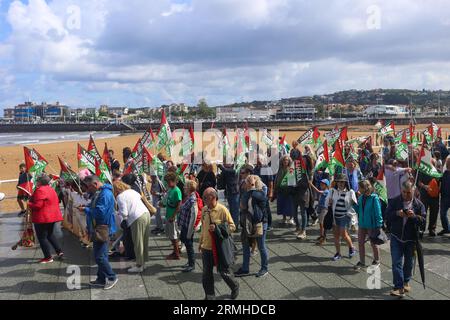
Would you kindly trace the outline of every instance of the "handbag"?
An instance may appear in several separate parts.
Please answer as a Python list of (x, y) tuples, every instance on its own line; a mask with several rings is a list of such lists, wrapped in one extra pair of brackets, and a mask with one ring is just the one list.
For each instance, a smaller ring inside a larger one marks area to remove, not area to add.
[[(388, 237), (387, 236), (381, 227), (377, 227), (379, 228), (371, 229), (369, 232), (369, 239), (372, 244), (378, 245), (382, 245), (388, 241)], [(371, 218), (373, 223), (375, 226), (375, 223), (373, 215), (372, 216)]]
[(104, 243), (109, 241), (109, 226), (107, 225), (96, 225), (94, 229), (93, 238), (92, 240), (96, 242), (99, 242)]
[(149, 211), (150, 215), (151, 216), (155, 215), (157, 211), (157, 210), (148, 200), (144, 195), (142, 192), (141, 197), (141, 199), (144, 204)]

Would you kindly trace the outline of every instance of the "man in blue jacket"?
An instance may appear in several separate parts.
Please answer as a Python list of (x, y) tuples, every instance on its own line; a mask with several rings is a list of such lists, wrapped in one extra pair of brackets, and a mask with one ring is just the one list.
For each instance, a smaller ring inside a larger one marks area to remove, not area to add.
[(426, 222), (426, 215), (425, 208), (421, 201), (413, 196), (415, 191), (415, 185), (408, 181), (401, 185), (401, 195), (388, 203), (387, 214), (391, 227), (391, 238), (390, 245), (391, 251), (394, 288), (391, 292), (392, 296), (404, 297), (405, 294), (411, 290), (409, 283), (412, 277), (413, 259), (413, 253), (415, 248), (415, 244), (418, 239), (418, 234), (420, 226)]
[[(91, 203), (90, 207), (84, 208), (86, 215), (88, 228), (88, 232), (91, 236), (94, 231), (94, 225), (108, 225), (109, 229), (109, 235), (115, 234), (116, 230), (114, 211), (115, 202), (113, 193), (113, 189), (111, 185), (102, 183), (97, 176), (87, 176), (84, 180), (89, 192), (95, 193)], [(112, 269), (108, 259), (109, 241), (103, 242), (93, 240), (93, 247), (95, 260), (98, 266), (97, 279), (89, 283), (93, 286), (99, 286), (104, 288), (104, 290), (108, 290), (114, 287), (118, 281), (118, 278)]]

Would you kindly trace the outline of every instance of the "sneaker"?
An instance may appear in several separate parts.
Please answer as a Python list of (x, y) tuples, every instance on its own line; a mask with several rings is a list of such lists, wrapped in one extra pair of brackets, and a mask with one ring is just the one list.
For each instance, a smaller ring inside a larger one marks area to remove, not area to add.
[(300, 231), (302, 232), (299, 232), (296, 238), (300, 240), (305, 240), (307, 238), (306, 233), (305, 231)]
[(101, 282), (97, 279), (92, 281), (91, 282), (90, 280), (89, 285), (96, 287), (104, 287), (105, 285), (105, 283)]
[(373, 260), (372, 264), (371, 265), (376, 268), (378, 268), (380, 266), (380, 262), (376, 260)]
[(184, 244), (183, 244), (180, 249), (181, 254), (182, 253), (186, 252), (186, 248)]
[(405, 282), (404, 285), (404, 292), (407, 293), (411, 292), (411, 285), (410, 287), (409, 283)]
[(450, 231), (444, 230), (440, 231), (437, 235), (439, 236), (443, 236), (447, 234), (450, 234)]
[(361, 262), (359, 262), (354, 266), (354, 270), (357, 270), (358, 271), (363, 269), (366, 268), (366, 265)]
[(403, 298), (405, 296), (404, 291), (404, 289), (393, 289), (392, 291), (391, 289), (390, 295), (393, 296)]
[(288, 224), (293, 225), (295, 226), (296, 224), (293, 218), (291, 218), (288, 222)]
[(105, 284), (104, 286), (104, 290), (109, 290), (113, 288), (117, 283), (118, 282), (118, 278), (116, 278), (116, 279), (112, 281), (107, 279)]
[(334, 261), (338, 261), (342, 259), (342, 257), (340, 253), (336, 253), (332, 259)]
[(144, 269), (141, 265), (141, 267), (133, 266), (135, 267), (132, 267), (128, 269), (128, 273), (141, 273), (145, 270)]
[(64, 257), (64, 253), (62, 252), (58, 252), (60, 253), (57, 253), (56, 257), (57, 259), (61, 259), (61, 261)]
[(351, 258), (356, 255), (356, 251), (355, 248), (350, 248), (349, 251), (349, 258)]
[(239, 285), (240, 284), (236, 283), (236, 287), (231, 291), (230, 298), (232, 300), (236, 300), (239, 294)]
[(241, 268), (236, 272), (234, 274), (235, 277), (240, 277), (244, 276), (249, 275), (249, 271), (243, 271)]
[(268, 273), (268, 271), (266, 270), (260, 270), (256, 275), (256, 277), (261, 278), (267, 275)]
[(436, 237), (436, 232), (432, 230), (429, 231), (429, 236), (432, 237)]
[(191, 272), (195, 270), (195, 267), (193, 266), (189, 266), (185, 267), (182, 271), (183, 273), (187, 273)]
[(44, 258), (40, 260), (39, 259), (39, 264), (43, 264), (52, 263), (54, 261), (53, 258), (49, 257), (51, 258)]

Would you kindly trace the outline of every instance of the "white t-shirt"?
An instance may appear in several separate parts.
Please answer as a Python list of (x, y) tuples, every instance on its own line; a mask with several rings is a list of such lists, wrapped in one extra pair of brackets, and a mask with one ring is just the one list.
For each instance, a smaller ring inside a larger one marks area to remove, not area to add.
[(135, 191), (130, 189), (123, 192), (117, 196), (118, 212), (119, 216), (120, 216), (125, 220), (127, 220), (127, 225), (129, 226), (144, 214), (149, 214), (147, 208), (141, 199), (141, 195)]

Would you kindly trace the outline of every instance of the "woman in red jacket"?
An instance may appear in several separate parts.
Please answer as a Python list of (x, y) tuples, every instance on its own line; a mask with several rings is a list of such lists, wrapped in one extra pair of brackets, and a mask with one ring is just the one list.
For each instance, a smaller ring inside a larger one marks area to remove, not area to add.
[(44, 258), (39, 261), (39, 263), (47, 263), (54, 262), (51, 253), (51, 247), (53, 247), (56, 252), (58, 257), (62, 258), (63, 254), (62, 250), (55, 235), (55, 231), (56, 223), (63, 220), (62, 214), (60, 209), (58, 196), (53, 188), (49, 184), (51, 180), (48, 175), (42, 174), (36, 179), (37, 187), (28, 203), (28, 204), (32, 212), (32, 221), (34, 225), (37, 237), (44, 255)]

